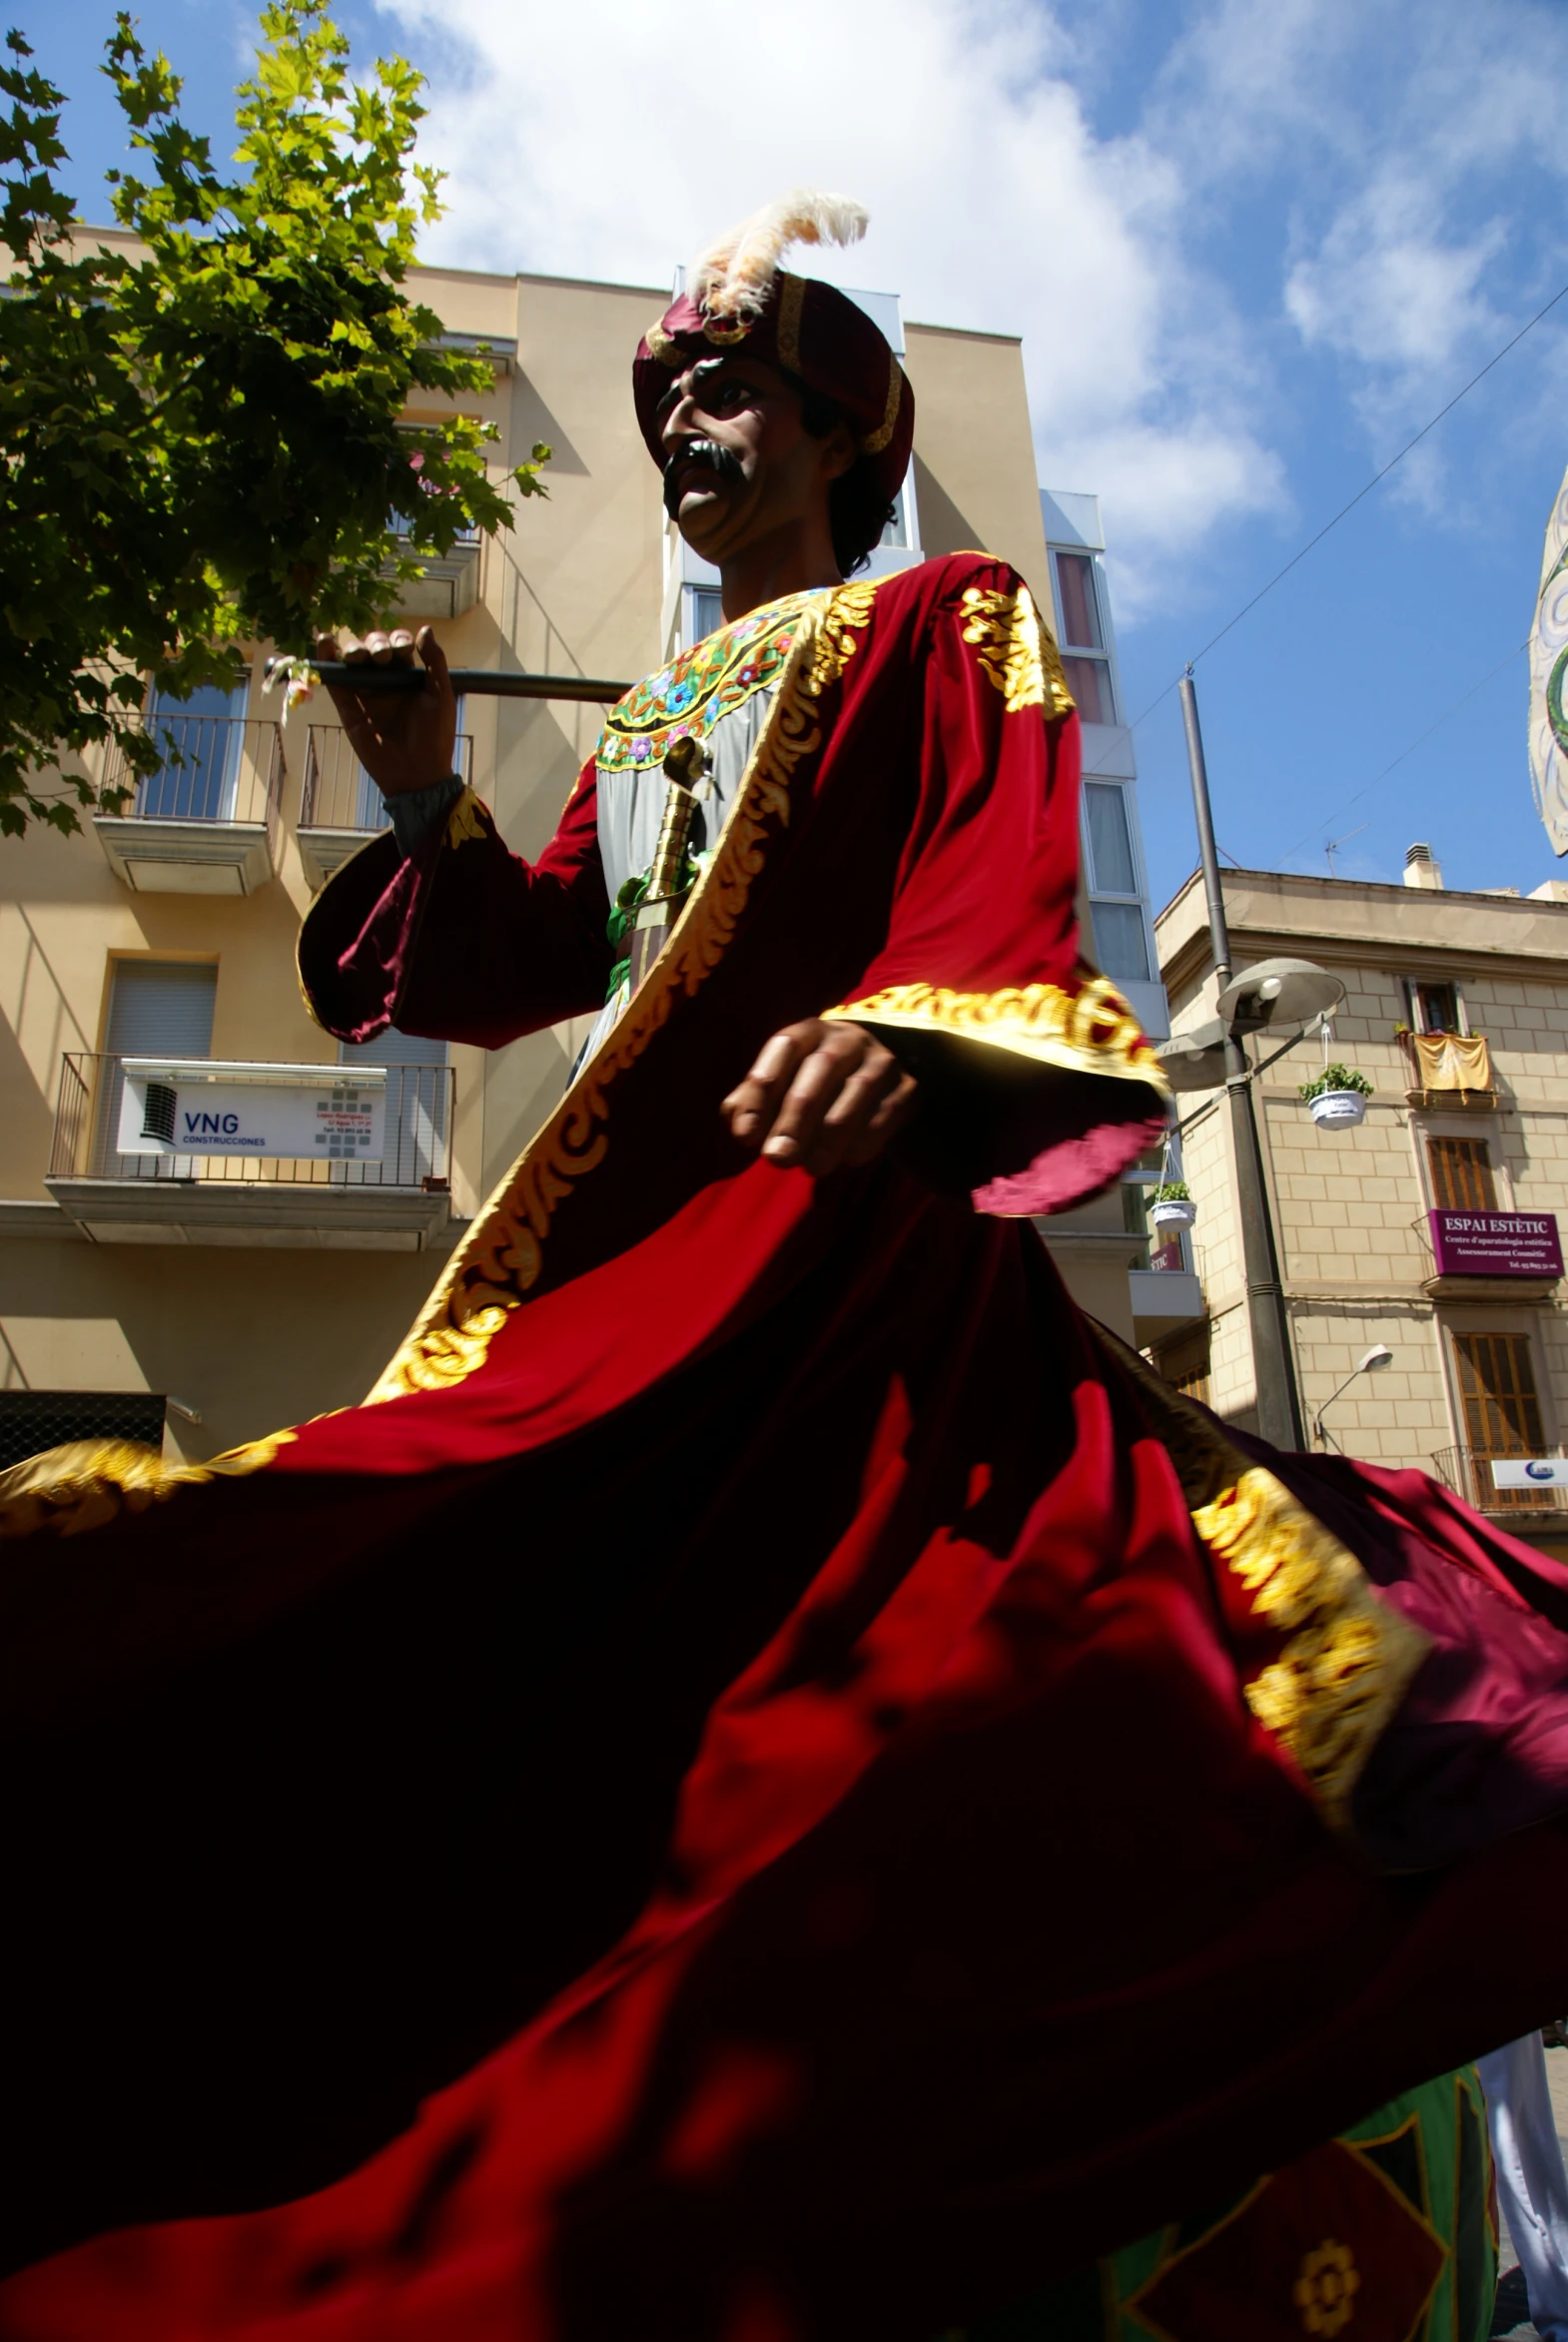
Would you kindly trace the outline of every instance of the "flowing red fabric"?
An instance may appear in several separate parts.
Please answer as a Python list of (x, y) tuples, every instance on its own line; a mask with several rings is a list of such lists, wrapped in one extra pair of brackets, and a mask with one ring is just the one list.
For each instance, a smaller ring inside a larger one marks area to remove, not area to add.
[[(1430, 1649), (1362, 1774), (1351, 1833), (1331, 1831), (1291, 1755), (1246, 1704), (1257, 1625), (1193, 1524), (1164, 1415), (1073, 1307), (1029, 1224), (975, 1212), (968, 1191), (999, 1179), (1090, 1179), (1087, 1137), (1127, 1159), (1154, 1105), (1109, 1025), (1104, 1075), (933, 1027), (910, 1043), (927, 1110), (911, 1150), (821, 1183), (747, 1160), (725, 1137), (715, 1103), (779, 1022), (914, 985), (969, 999), (1084, 984), (1073, 923), (1075, 729), (985, 664), (972, 593), (1018, 598), (1018, 580), (979, 559), (928, 565), (851, 604), (853, 648), (816, 635), (780, 699), (794, 745), (701, 904), (454, 1268), (449, 1297), (404, 1355), (431, 1384), (304, 1426), (262, 1468), (129, 1503), (41, 1497), (4, 1552), (5, 2165), (0, 2201), (16, 2275), (0, 2290), (2, 2342), (577, 2342), (928, 2338), (1184, 2211), (1562, 2005), (1568, 1902), (1568, 1576), (1401, 1475), (1363, 1475), (1257, 1450)], [(592, 1002), (606, 969), (589, 781), (531, 870), (471, 811), (407, 863), (379, 843), (326, 891), (301, 958), (319, 1013), (352, 1038), (386, 1023), (494, 1041)], [(491, 1336), (440, 1381), (469, 1301), (518, 1281)], [(1530, 1931), (1492, 1924), (1528, 1888)]]

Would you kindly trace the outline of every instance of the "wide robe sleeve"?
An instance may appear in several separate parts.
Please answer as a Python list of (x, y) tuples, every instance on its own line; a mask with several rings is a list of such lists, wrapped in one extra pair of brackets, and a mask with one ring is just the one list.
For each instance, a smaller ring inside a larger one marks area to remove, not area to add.
[(407, 857), (389, 832), (361, 851), (329, 883), (304, 921), (299, 944), (299, 979), (317, 1022), (342, 1042), (365, 1043), (393, 1023), (404, 1033), (492, 1047), (600, 1006), (613, 960), (604, 928), (609, 910), (598, 845), (595, 768), (591, 760), (581, 772), (551, 842), (532, 866), (506, 848), (486, 807), (468, 790)]
[(1126, 1001), (1083, 955), (1075, 901), (1079, 874), (1080, 724), (1051, 638), (1021, 577), (1005, 564), (972, 556), (944, 563), (951, 583), (931, 613), (920, 678), (919, 790), (880, 950), (848, 997), (824, 1013), (872, 1028), (919, 1079), (923, 1105), (907, 1153), (940, 1185), (968, 1187), (980, 1209), (1016, 1215), (1061, 1208), (1098, 1189), (1165, 1132), (1169, 1093), (1156, 1058)]

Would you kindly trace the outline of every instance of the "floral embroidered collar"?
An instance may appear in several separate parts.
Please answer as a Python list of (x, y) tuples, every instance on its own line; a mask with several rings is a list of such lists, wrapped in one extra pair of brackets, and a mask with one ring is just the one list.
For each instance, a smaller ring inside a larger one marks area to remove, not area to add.
[(713, 633), (667, 666), (637, 684), (610, 712), (597, 746), (596, 763), (601, 771), (617, 771), (659, 764), (672, 741), (686, 735), (705, 737), (719, 720), (757, 692), (775, 684), (792, 647), (800, 612), (818, 598), (826, 599), (834, 589), (822, 587), (784, 597)]

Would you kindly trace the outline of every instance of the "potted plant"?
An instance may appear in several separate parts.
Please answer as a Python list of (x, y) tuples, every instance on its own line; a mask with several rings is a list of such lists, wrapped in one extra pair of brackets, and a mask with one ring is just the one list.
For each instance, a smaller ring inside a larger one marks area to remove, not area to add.
[(1161, 1182), (1155, 1190), (1151, 1210), (1151, 1217), (1156, 1229), (1170, 1229), (1192, 1226), (1197, 1212), (1185, 1180), (1167, 1180)]
[(1328, 1128), (1347, 1128), (1360, 1124), (1364, 1120), (1366, 1101), (1373, 1093), (1373, 1085), (1365, 1076), (1340, 1064), (1327, 1065), (1319, 1078), (1300, 1086), (1299, 1095), (1309, 1106), (1314, 1123)]

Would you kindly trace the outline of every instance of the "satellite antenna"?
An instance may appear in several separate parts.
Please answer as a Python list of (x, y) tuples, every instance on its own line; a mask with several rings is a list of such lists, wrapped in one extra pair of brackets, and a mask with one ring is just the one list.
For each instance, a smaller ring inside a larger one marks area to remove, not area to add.
[(1325, 841), (1324, 851), (1330, 877), (1335, 877), (1333, 855), (1355, 836), (1365, 831), (1369, 826), (1369, 822), (1364, 822), (1350, 832), (1330, 841)]

